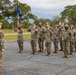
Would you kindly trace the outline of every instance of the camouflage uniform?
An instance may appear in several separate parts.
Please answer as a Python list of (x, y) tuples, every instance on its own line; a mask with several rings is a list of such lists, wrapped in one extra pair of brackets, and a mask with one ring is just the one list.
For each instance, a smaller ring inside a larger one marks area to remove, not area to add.
[(0, 29), (0, 67), (2, 64), (3, 59), (4, 51), (1, 50), (4, 49), (4, 34)]
[[(69, 51), (70, 43), (70, 37), (68, 28), (67, 25), (64, 32), (63, 41), (63, 48), (64, 54), (64, 58), (67, 58), (69, 56), (70, 50)], [(67, 28), (67, 29), (66, 30), (66, 28)]]
[(53, 38), (54, 48), (56, 50), (52, 53), (57, 53), (58, 51), (58, 46), (59, 36), (58, 29), (55, 28), (53, 32)]
[(75, 53), (76, 51), (76, 29), (74, 29), (74, 41)]
[(31, 41), (30, 42), (32, 50), (32, 54), (34, 54), (35, 55), (37, 50), (37, 46), (38, 36), (38, 32), (37, 28), (32, 28), (31, 31)]
[(39, 50), (40, 48), (39, 52), (43, 52), (44, 48), (44, 44), (45, 36), (45, 28), (43, 26), (39, 26), (38, 29), (38, 40)]
[(52, 32), (49, 27), (46, 28), (45, 37), (45, 44), (47, 52), (47, 55), (45, 56), (49, 56), (51, 52), (51, 48), (52, 40)]
[(1, 29), (2, 25), (1, 21), (0, 23), (0, 74), (3, 74), (4, 72), (5, 71), (1, 69), (2, 67), (1, 68), (3, 59), (4, 53), (4, 42), (5, 44), (4, 38), (4, 34)]
[(60, 51), (63, 51), (63, 40), (64, 32), (64, 28), (63, 27), (59, 27), (59, 32), (58, 30), (60, 42), (60, 49), (61, 47)]
[(23, 31), (21, 27), (18, 27), (18, 32), (17, 41), (19, 48), (19, 52), (17, 53), (21, 53), (23, 50)]
[(74, 30), (72, 28), (70, 31), (70, 54), (72, 55), (74, 52), (75, 51), (74, 46)]

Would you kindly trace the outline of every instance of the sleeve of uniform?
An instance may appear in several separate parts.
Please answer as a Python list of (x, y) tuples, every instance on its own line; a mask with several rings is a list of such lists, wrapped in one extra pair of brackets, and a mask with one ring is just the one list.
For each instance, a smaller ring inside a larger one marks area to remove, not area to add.
[(45, 30), (46, 30), (44, 26), (42, 31), (45, 35)]
[(36, 28), (35, 33), (36, 34), (38, 34), (38, 30)]
[(20, 32), (23, 33), (23, 29), (21, 29)]
[(53, 33), (50, 29), (50, 37), (52, 41), (53, 39)]
[(4, 39), (4, 33), (2, 32), (1, 34), (2, 40), (1, 44), (4, 49), (5, 40)]

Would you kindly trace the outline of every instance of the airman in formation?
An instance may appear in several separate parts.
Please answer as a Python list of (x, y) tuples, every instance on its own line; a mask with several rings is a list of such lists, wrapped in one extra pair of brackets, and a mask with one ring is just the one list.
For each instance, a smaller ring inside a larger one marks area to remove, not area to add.
[[(31, 30), (31, 39), (32, 54), (36, 54), (37, 50), (37, 43), (39, 48), (38, 52), (44, 52), (44, 48), (46, 48), (47, 53), (46, 56), (50, 56), (52, 51), (51, 49), (52, 43), (54, 47), (54, 52), (52, 53), (58, 53), (58, 51), (63, 51), (64, 55), (63, 54), (63, 58), (67, 58), (70, 56), (68, 55), (73, 55), (74, 53), (75, 51), (76, 53), (76, 30), (74, 26), (73, 25), (67, 26), (69, 25), (60, 24), (62, 25), (55, 25), (52, 27), (50, 26), (48, 22), (47, 21), (45, 25), (42, 24), (42, 22), (40, 22), (39, 25), (34, 25)], [(32, 41), (32, 40), (36, 40), (34, 41)]]

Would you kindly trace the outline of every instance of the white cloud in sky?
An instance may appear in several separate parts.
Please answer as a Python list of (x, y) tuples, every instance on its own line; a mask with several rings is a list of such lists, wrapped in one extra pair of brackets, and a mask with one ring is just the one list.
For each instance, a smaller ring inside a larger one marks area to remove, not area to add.
[[(40, 18), (41, 16), (42, 18), (42, 14), (43, 15), (46, 17), (47, 14), (49, 18), (49, 15), (48, 14), (52, 15), (50, 16), (55, 15), (59, 15), (62, 10), (63, 10), (65, 6), (69, 5), (73, 5), (76, 4), (76, 0), (19, 0), (20, 2), (25, 3), (31, 6), (33, 14), (34, 12), (36, 16), (36, 12), (38, 17), (38, 13)], [(40, 13), (41, 15), (40, 17)]]
[(59, 8), (67, 5), (71, 5), (76, 4), (76, 0), (18, 0), (23, 3), (27, 3), (29, 5), (33, 8), (48, 9), (51, 9), (59, 7)]

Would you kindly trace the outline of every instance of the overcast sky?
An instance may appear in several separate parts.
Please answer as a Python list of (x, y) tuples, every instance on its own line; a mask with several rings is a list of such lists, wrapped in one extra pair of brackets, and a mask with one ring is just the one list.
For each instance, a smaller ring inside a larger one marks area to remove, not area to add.
[(59, 15), (61, 11), (63, 11), (65, 6), (70, 5), (75, 5), (76, 4), (76, 0), (19, 0), (20, 2), (25, 3), (31, 6), (32, 13), (38, 16), (38, 18), (48, 18), (52, 19), (55, 15)]

